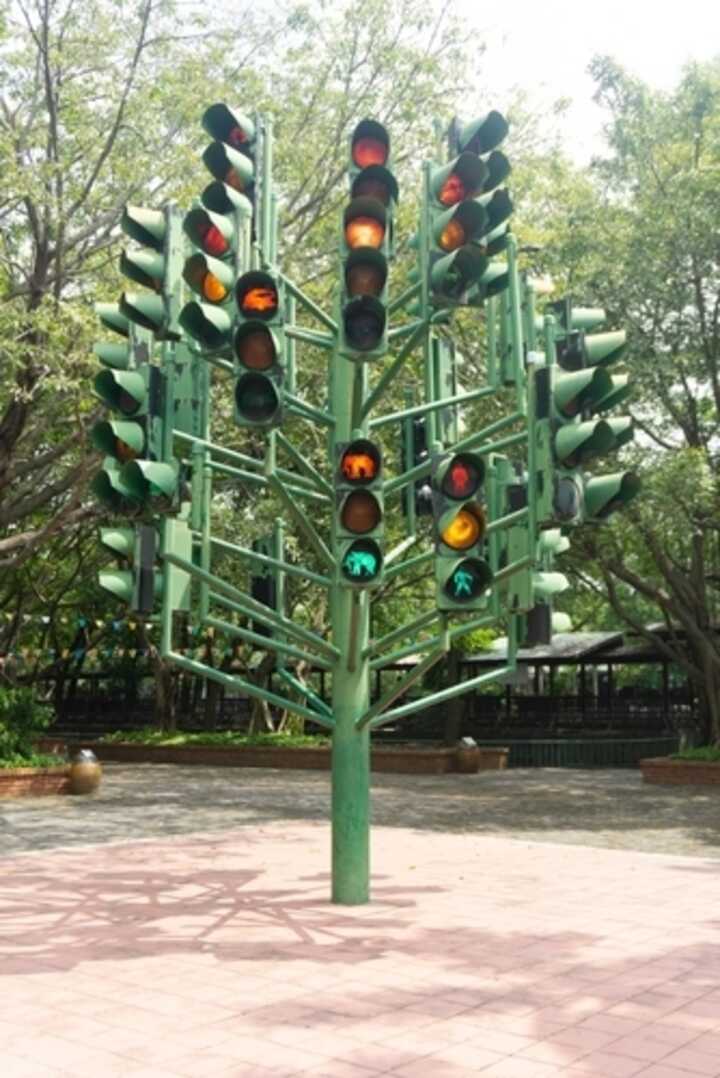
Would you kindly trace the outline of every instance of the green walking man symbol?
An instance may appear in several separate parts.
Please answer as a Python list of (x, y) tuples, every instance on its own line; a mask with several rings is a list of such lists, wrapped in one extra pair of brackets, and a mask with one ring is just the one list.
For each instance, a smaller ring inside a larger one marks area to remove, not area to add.
[(473, 574), (467, 570), (460, 567), (453, 574), (452, 580), (455, 598), (458, 599), (467, 596), (468, 598), (472, 597)]

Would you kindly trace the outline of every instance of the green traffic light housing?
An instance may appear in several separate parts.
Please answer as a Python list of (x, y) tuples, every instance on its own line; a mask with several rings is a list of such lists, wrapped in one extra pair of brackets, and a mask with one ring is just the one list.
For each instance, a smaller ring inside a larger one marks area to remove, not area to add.
[(130, 461), (142, 455), (146, 446), (146, 436), (144, 424), (139, 422), (119, 421), (100, 421), (93, 426), (90, 436), (92, 445), (106, 456), (123, 463)]
[(200, 295), (204, 302), (215, 304), (223, 304), (229, 302), (232, 298), (232, 290), (235, 279), (235, 275), (231, 267), (228, 263), (204, 253), (192, 254), (186, 261), (183, 270), (183, 278), (193, 291)]
[(134, 513), (138, 507), (136, 500), (122, 479), (120, 471), (114, 461), (110, 460), (94, 477), (90, 485), (91, 492), (97, 499), (102, 504), (112, 512), (125, 513)]
[(251, 158), (245, 154), (234, 149), (229, 145), (219, 140), (210, 144), (202, 155), (203, 162), (213, 177), (240, 193), (246, 193), (252, 190), (254, 179), (254, 166)]
[(432, 170), (430, 178), (430, 191), (432, 198), (442, 206), (449, 207), (480, 194), (488, 177), (488, 170), (484, 161), (473, 153), (463, 152), (453, 160), (444, 165)]
[(210, 350), (217, 350), (223, 348), (228, 342), (230, 338), (232, 323), (230, 315), (220, 307), (196, 301), (191, 301), (182, 308), (179, 317), (179, 323), (185, 332), (204, 347)]
[(168, 463), (146, 460), (132, 460), (122, 468), (120, 475), (121, 481), (132, 498), (140, 504), (146, 504), (154, 499), (159, 498), (173, 500), (177, 492), (178, 484), (178, 472), (176, 467)]
[(107, 369), (98, 373), (94, 381), (95, 391), (100, 398), (109, 408), (126, 416), (132, 416), (141, 413), (146, 401), (146, 384), (144, 376), (139, 372), (134, 370), (122, 371)]
[(94, 304), (94, 309), (102, 324), (107, 328), (125, 337), (129, 336), (130, 320), (121, 310), (119, 304), (115, 303), (99, 302)]
[(460, 128), (457, 138), (458, 146), (461, 151), (466, 151), (476, 154), (481, 155), (493, 150), (503, 141), (509, 130), (509, 126), (505, 118), (497, 110), (492, 110), (482, 118), (471, 121)]
[(165, 260), (163, 256), (154, 251), (139, 249), (135, 250), (123, 250), (120, 259), (120, 269), (123, 274), (136, 283), (156, 292), (162, 292), (165, 269)]
[(142, 246), (147, 246), (158, 252), (163, 252), (167, 225), (165, 215), (162, 211), (126, 204), (121, 219), (121, 227), (123, 232)]
[(584, 496), (584, 512), (586, 520), (605, 520), (615, 511), (622, 508), (638, 495), (641, 489), (641, 480), (634, 472), (623, 472), (589, 478), (585, 483)]
[(183, 229), (193, 245), (201, 248), (204, 253), (215, 258), (229, 258), (233, 257), (234, 229), (232, 223), (228, 217), (222, 214), (203, 207), (195, 207), (184, 216)]

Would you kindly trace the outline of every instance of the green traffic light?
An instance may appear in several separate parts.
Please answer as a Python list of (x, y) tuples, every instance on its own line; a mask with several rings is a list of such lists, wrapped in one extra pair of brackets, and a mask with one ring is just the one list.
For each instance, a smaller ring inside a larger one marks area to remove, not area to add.
[(477, 599), (486, 591), (493, 579), (493, 575), (487, 563), (481, 559), (467, 558), (454, 567), (445, 584), (445, 591), (448, 597), (455, 603), (469, 603)]
[(378, 544), (371, 540), (361, 539), (353, 542), (348, 548), (341, 561), (341, 570), (344, 577), (351, 582), (365, 584), (377, 578), (382, 565), (382, 556)]

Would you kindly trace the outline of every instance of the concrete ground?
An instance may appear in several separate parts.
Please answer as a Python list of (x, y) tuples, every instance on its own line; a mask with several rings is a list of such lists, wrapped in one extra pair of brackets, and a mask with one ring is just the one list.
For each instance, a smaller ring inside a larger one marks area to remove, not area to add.
[(0, 1074), (5, 1078), (98, 1075), (162, 1078), (321, 1076), (329, 1078), (429, 1078), (481, 1074), (487, 1078), (631, 1078), (720, 1077), (720, 792), (643, 786), (637, 772), (525, 771), (430, 777), (374, 776), (373, 902), (360, 908), (329, 904), (329, 777), (321, 773), (110, 765), (99, 796), (0, 802)]

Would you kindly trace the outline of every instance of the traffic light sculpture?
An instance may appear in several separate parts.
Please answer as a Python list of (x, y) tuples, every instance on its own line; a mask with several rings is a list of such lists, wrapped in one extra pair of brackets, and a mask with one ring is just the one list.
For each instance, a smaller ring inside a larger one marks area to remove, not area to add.
[[(630, 438), (632, 425), (609, 414), (628, 392), (626, 382), (608, 374), (622, 340), (591, 336), (592, 318), (567, 305), (545, 319), (545, 356), (537, 355), (533, 312), (521, 311), (517, 243), (507, 230), (512, 203), (503, 185), (511, 166), (499, 148), (508, 125), (497, 111), (450, 131), (447, 163), (425, 163), (416, 278), (398, 295), (390, 295), (389, 266), (394, 254), (397, 195), (388, 130), (374, 118), (359, 122), (349, 136), (349, 198), (342, 211), (334, 307), (328, 312), (281, 270), (277, 255), (277, 200), (272, 181), (272, 138), (269, 118), (215, 104), (202, 117), (212, 142), (202, 157), (213, 178), (181, 222), (168, 211), (128, 211), (122, 226), (140, 246), (123, 254), (123, 269), (140, 288), (100, 311), (102, 321), (121, 338), (96, 348), (103, 367), (96, 389), (114, 413), (93, 435), (107, 460), (104, 490), (115, 513), (140, 515), (140, 530), (115, 529), (105, 544), (128, 565), (102, 582), (117, 597), (148, 613), (160, 605), (161, 655), (178, 668), (332, 730), (332, 896), (337, 903), (361, 903), (368, 899), (370, 731), (513, 674), (525, 617), (552, 623), (552, 598), (567, 584), (552, 562), (567, 541), (551, 524), (602, 518), (635, 492), (632, 475), (590, 476), (587, 461)], [(507, 658), (500, 665), (422, 697), (400, 701), (467, 631), (502, 625), (508, 636)], [(196, 630), (215, 632), (275, 656), (272, 685), (208, 663), (175, 647), (176, 610), (190, 610)], [(487, 321), (487, 382), (462, 388), (450, 326), (454, 307), (483, 308)], [(371, 631), (371, 610), (391, 582), (419, 572), (434, 576), (434, 602), (401, 625), (383, 626), (399, 604), (385, 604)], [(235, 423), (252, 431), (251, 448), (215, 444), (210, 425), (211, 370), (232, 378)], [(237, 538), (212, 534), (214, 505), (234, 502), (211, 497), (216, 475), (244, 491)], [(306, 399), (313, 379), (296, 379), (296, 347), (303, 343), (328, 356), (326, 390), (320, 401)], [(257, 493), (277, 519), (272, 547), (261, 553), (241, 539)], [(485, 426), (461, 421), (465, 405), (496, 394), (500, 386), (515, 388), (515, 409), (497, 411)], [(285, 609), (285, 579), (299, 579), (302, 591), (321, 588), (328, 632), (314, 624), (311, 599), (302, 599), (304, 615), (289, 617)], [(422, 388), (404, 386), (405, 408), (382, 408), (411, 354), (422, 347)], [(402, 425), (404, 451), (399, 474), (386, 474), (383, 429)], [(320, 429), (311, 458), (279, 425), (293, 417)], [(292, 662), (329, 674), (333, 700), (328, 704), (293, 671)], [(374, 675), (411, 656), (416, 662), (373, 698)], [(218, 553), (240, 563), (231, 583), (217, 572)], [(414, 525), (427, 508), (432, 513), (432, 542)], [(285, 546), (282, 530), (290, 520), (297, 535)], [(161, 491), (167, 479), (165, 504), (147, 490)], [(316, 453), (326, 442), (326, 469)], [(393, 546), (384, 542), (404, 522)]]

